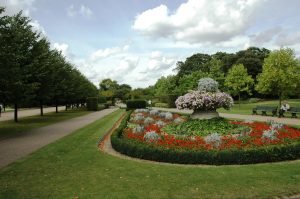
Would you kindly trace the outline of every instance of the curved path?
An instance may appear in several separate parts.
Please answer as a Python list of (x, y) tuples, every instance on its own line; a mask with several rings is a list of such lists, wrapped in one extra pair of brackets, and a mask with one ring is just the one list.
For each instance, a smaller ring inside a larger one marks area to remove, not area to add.
[(90, 114), (74, 118), (66, 121), (60, 122), (32, 130), (28, 132), (24, 133), (20, 136), (12, 138), (10, 138), (0, 141), (0, 168), (5, 166), (25, 156), (42, 147), (63, 137), (103, 117), (117, 110), (115, 107), (111, 109), (107, 109), (100, 111), (90, 113)]
[[(26, 117), (30, 116), (39, 115), (40, 113), (40, 109), (28, 109), (26, 110), (19, 110), (18, 113), (18, 118)], [(14, 120), (14, 111), (10, 111), (8, 112), (2, 112), (1, 114), (0, 121)], [(44, 113), (55, 112), (55, 107), (46, 107), (48, 108), (44, 108), (43, 111)], [(65, 110), (65, 106), (62, 106), (58, 107), (59, 112), (60, 110)]]
[[(289, 125), (300, 125), (300, 119), (298, 118), (281, 118), (269, 116), (253, 115), (232, 114), (226, 113), (220, 113), (218, 114), (222, 117), (233, 119), (251, 120), (254, 121), (261, 121), (266, 122), (272, 120), (276, 122), (277, 122)], [(180, 113), (191, 114), (192, 112), (193, 111), (187, 110), (179, 110), (175, 108), (162, 108), (154, 107), (151, 109), (156, 109), (166, 111)]]

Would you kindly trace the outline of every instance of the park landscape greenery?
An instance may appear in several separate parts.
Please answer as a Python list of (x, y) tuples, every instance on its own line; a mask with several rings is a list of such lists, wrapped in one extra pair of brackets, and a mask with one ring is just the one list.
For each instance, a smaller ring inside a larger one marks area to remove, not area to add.
[[(28, 156), (23, 159), (0, 170), (0, 198), (184, 198), (255, 198), (259, 197), (266, 198), (288, 195), (299, 194), (299, 160), (287, 162), (260, 164), (249, 164), (256, 163), (299, 159), (299, 129), (293, 128), (275, 123), (269, 124), (254, 122), (229, 121), (221, 118), (208, 121), (196, 121), (182, 115), (157, 111), (152, 113), (148, 110), (138, 109), (132, 115), (130, 110), (112, 137), (112, 144), (118, 150), (126, 154), (141, 158), (175, 163), (230, 164), (236, 164), (229, 166), (189, 166), (153, 164), (120, 159), (98, 151), (97, 143), (126, 111), (119, 110)], [(0, 15), (0, 55), (0, 73), (5, 75), (0, 80), (0, 102), (9, 105), (13, 105), (15, 109), (15, 121), (18, 121), (17, 112), (19, 107), (40, 106), (42, 116), (44, 105), (56, 105), (85, 104), (87, 99), (97, 99), (101, 103), (114, 104), (115, 100), (141, 99), (129, 101), (134, 108), (140, 102), (144, 108), (147, 104), (143, 99), (151, 100), (167, 107), (171, 107), (177, 97), (197, 88), (199, 79), (210, 77), (217, 81), (221, 90), (228, 92), (239, 100), (239, 105), (233, 107), (233, 112), (250, 114), (250, 108), (259, 103), (243, 104), (240, 99), (252, 96), (258, 101), (262, 98), (279, 98), (279, 106), (282, 99), (299, 96), (300, 72), (300, 65), (292, 49), (286, 48), (272, 51), (262, 48), (253, 47), (234, 53), (218, 52), (212, 55), (197, 53), (183, 61), (177, 61), (176, 74), (158, 79), (155, 85), (144, 88), (132, 89), (128, 84), (121, 84), (111, 79), (103, 79), (99, 85), (99, 90), (56, 50), (50, 49), (50, 44), (44, 36), (32, 30), (29, 19), (20, 13), (13, 16)], [(64, 113), (57, 116), (53, 114), (45, 115), (44, 120), (38, 117), (26, 118), (16, 126), (11, 122), (2, 122), (0, 139), (18, 135), (24, 131), (88, 113), (79, 111), (69, 114)], [(300, 101), (294, 100), (294, 104), (298, 105)], [(0, 14), (5, 10), (0, 7)], [(219, 108), (220, 112), (227, 112)]]
[(18, 121), (18, 107), (31, 107), (36, 106), (40, 107), (41, 115), (43, 115), (43, 105), (60, 105), (81, 104), (85, 103), (88, 96), (97, 96), (97, 88), (78, 70), (58, 51), (50, 48), (50, 42), (40, 33), (33, 31), (30, 24), (31, 20), (23, 15), (22, 12), (12, 16), (4, 15), (4, 8), (0, 7), (0, 72), (1, 76), (0, 81), (0, 102), (5, 106), (10, 105), (14, 107), (15, 113), (15, 121)]

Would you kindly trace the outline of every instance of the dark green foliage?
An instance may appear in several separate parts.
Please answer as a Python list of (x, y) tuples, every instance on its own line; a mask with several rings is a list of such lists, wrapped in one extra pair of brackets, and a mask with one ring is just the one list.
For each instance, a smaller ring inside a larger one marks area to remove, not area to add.
[(43, 115), (43, 105), (75, 105), (84, 104), (88, 96), (97, 96), (97, 88), (71, 64), (67, 62), (65, 57), (59, 51), (50, 49), (50, 43), (42, 36), (38, 33), (32, 30), (31, 21), (28, 17), (23, 16), (22, 12), (12, 16), (8, 16), (1, 13), (5, 10), (1, 7), (0, 12), (0, 74), (2, 74), (0, 81), (0, 102), (6, 104), (14, 105), (15, 109), (15, 121), (17, 121), (18, 108), (23, 106), (30, 107), (39, 105), (41, 109), (41, 115)]
[(147, 144), (121, 138), (116, 135), (118, 134), (113, 134), (111, 139), (113, 147), (118, 151), (129, 156), (145, 159), (163, 162), (177, 163), (182, 164), (211, 164), (215, 165), (238, 164), (248, 164), (268, 162), (271, 162), (300, 159), (300, 143), (294, 143), (287, 145), (268, 146), (266, 147), (260, 148), (242, 149), (244, 150), (235, 149), (218, 151), (214, 150), (209, 151), (199, 150), (189, 150), (169, 149), (161, 147), (152, 146)]
[(129, 100), (126, 102), (127, 108), (128, 109), (135, 109), (142, 108), (146, 108), (147, 104), (146, 100), (134, 99), (136, 100)]
[(170, 124), (164, 127), (163, 131), (169, 134), (174, 134), (179, 135), (183, 134), (193, 136), (191, 135), (205, 136), (212, 133), (217, 133), (221, 135), (234, 134), (236, 134), (244, 132), (249, 132), (250, 128), (246, 126), (231, 124), (227, 119), (223, 118), (219, 117), (221, 118), (215, 118), (207, 120), (189, 120), (183, 123), (179, 124)]
[(169, 107), (167, 103), (163, 103), (159, 102), (157, 103), (155, 103), (154, 106), (157, 107), (165, 108), (169, 108)]
[(101, 103), (106, 103), (107, 101), (106, 97), (104, 96), (99, 96), (98, 99), (98, 103), (103, 104)]
[(98, 109), (98, 98), (96, 97), (88, 97), (86, 100), (87, 106), (87, 110), (90, 111), (97, 111)]
[(158, 97), (159, 101), (163, 103), (166, 103), (168, 108), (176, 108), (175, 102), (178, 97), (178, 95), (172, 94), (168, 94), (170, 95), (166, 95), (160, 96)]

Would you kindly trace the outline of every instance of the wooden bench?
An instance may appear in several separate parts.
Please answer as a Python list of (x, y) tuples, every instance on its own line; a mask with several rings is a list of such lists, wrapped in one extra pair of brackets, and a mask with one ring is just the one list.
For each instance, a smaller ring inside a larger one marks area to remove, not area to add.
[(256, 106), (255, 109), (254, 107), (252, 111), (254, 112), (251, 114), (258, 114), (258, 110), (259, 112), (260, 110), (262, 115), (267, 115), (267, 112), (271, 112), (273, 117), (274, 116), (277, 114), (277, 107), (275, 106)]
[(298, 113), (299, 115), (300, 111), (300, 107), (291, 107), (290, 109), (285, 112), (287, 112), (291, 113), (292, 117), (292, 118), (296, 118), (297, 117), (296, 114)]

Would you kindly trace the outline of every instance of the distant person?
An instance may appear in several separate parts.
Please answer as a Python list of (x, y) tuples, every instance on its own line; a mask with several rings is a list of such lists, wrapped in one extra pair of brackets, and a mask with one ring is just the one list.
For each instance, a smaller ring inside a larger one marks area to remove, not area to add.
[(151, 105), (152, 101), (150, 99), (148, 102), (149, 107), (151, 107)]
[(290, 109), (290, 105), (286, 102), (288, 101), (284, 101), (279, 111), (279, 116), (285, 116), (283, 114)]

